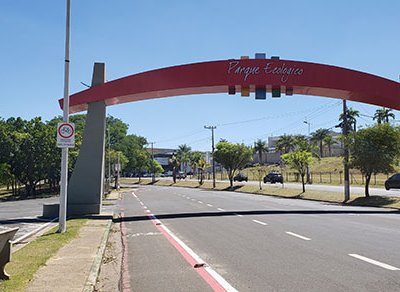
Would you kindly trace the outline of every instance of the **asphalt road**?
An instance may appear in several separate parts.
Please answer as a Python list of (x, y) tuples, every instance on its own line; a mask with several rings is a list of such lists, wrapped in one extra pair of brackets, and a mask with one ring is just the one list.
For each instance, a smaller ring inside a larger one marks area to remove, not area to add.
[[(208, 291), (216, 288), (202, 269), (193, 267), (193, 260), (202, 261), (217, 274), (216, 278), (225, 280), (228, 286), (239, 291), (400, 291), (400, 255), (398, 251), (400, 240), (400, 213), (396, 210), (360, 207), (351, 207), (315, 202), (267, 197), (248, 194), (168, 187), (140, 186), (132, 192), (126, 193), (121, 204), (124, 213), (123, 222), (126, 227), (130, 284), (133, 291), (186, 291), (191, 290)], [(194, 254), (191, 259), (179, 242), (188, 247)]]
[(49, 220), (39, 218), (42, 214), (42, 209), (43, 204), (50, 203), (55, 203), (59, 202), (59, 197), (52, 197), (53, 198), (23, 200), (15, 201), (0, 202), (0, 229), (18, 227), (20, 228), (14, 238), (16, 239), (39, 228), (44, 224), (46, 224)]

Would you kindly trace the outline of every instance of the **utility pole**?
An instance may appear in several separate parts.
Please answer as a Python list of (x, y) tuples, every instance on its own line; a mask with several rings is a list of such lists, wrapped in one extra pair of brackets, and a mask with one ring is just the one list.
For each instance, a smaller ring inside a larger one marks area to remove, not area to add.
[(213, 188), (217, 187), (216, 186), (215, 177), (215, 168), (214, 151), (214, 129), (216, 129), (216, 126), (204, 126), (205, 129), (210, 129), (212, 132), (212, 162), (213, 178)]
[(148, 144), (151, 144), (151, 150), (152, 162), (151, 166), (152, 170), (152, 181), (154, 184), (155, 180), (155, 176), (154, 163), (154, 147), (153, 147), (155, 143), (156, 142), (151, 142)]
[(344, 201), (347, 202), (350, 198), (350, 193), (349, 172), (349, 159), (348, 140), (347, 142), (349, 128), (348, 130), (348, 122), (346, 101), (347, 100), (343, 99), (343, 116), (342, 129), (342, 133), (344, 137), (344, 156), (343, 160), (344, 168)]
[[(61, 167), (61, 176), (59, 214), (59, 225), (58, 232), (62, 233), (66, 232), (67, 199), (68, 170), (68, 147), (62, 148)], [(65, 52), (64, 75), (64, 85), (63, 108), (63, 123), (69, 123), (69, 67), (70, 59), (69, 61), (70, 39), (70, 17), (71, 15), (70, 0), (67, 0), (66, 5), (66, 31)]]
[(310, 129), (311, 123), (307, 121), (307, 118), (304, 118), (306, 119), (302, 122), (308, 125), (308, 135), (310, 135)]
[(119, 190), (120, 186), (120, 182), (119, 184), (120, 178), (120, 167), (121, 169), (120, 160), (120, 153), (118, 150), (117, 158), (117, 162), (116, 169), (117, 173), (115, 181), (115, 189)]

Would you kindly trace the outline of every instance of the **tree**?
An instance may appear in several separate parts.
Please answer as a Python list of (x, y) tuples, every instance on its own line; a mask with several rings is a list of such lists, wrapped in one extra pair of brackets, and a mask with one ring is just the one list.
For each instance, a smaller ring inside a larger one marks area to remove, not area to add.
[(184, 169), (185, 175), (186, 177), (187, 169), (187, 165), (190, 161), (190, 155), (191, 147), (185, 144), (181, 144), (183, 145), (179, 145), (178, 148), (176, 155), (178, 160), (179, 160), (180, 164), (182, 164)]
[(324, 145), (326, 145), (328, 148), (328, 156), (332, 156), (332, 147), (336, 142), (331, 135), (327, 135), (324, 139), (323, 141)]
[(302, 150), (311, 152), (313, 148), (313, 145), (311, 144), (310, 143), (306, 136), (302, 135), (294, 135), (293, 138), (294, 149), (297, 150)]
[(151, 159), (150, 162), (150, 170), (154, 170), (154, 174), (159, 174), (164, 172), (164, 169), (163, 168), (157, 160), (155, 160)]
[(315, 143), (319, 144), (319, 153), (320, 157), (323, 157), (323, 143), (324, 139), (328, 136), (329, 131), (330, 130), (321, 128), (322, 129), (319, 129), (315, 132), (311, 134), (311, 141)]
[(282, 158), (285, 164), (292, 168), (296, 169), (299, 173), (301, 177), (302, 181), (302, 185), (303, 193), (305, 192), (305, 182), (304, 177), (306, 173), (308, 167), (311, 163), (312, 159), (312, 155), (310, 152), (304, 151), (298, 150), (300, 151), (296, 151), (289, 153), (283, 155)]
[(262, 160), (263, 154), (264, 152), (268, 152), (267, 142), (260, 139), (259, 139), (255, 142), (254, 147), (254, 152), (257, 153), (258, 153), (259, 159), (259, 164), (263, 164), (263, 158)]
[(214, 157), (215, 161), (219, 163), (226, 169), (228, 173), (228, 177), (230, 181), (230, 186), (233, 187), (233, 178), (236, 171), (242, 169), (246, 164), (252, 160), (252, 152), (251, 148), (239, 143), (235, 144), (229, 142), (221, 141), (217, 143), (215, 152), (214, 153)]
[[(355, 133), (356, 131), (356, 126), (357, 122), (356, 118), (359, 117), (359, 112), (358, 110), (354, 110), (350, 107), (351, 108), (347, 108), (346, 113), (347, 126), (348, 132), (354, 131)], [(341, 121), (341, 123), (336, 127), (343, 127), (344, 118), (345, 118), (344, 114), (342, 112), (339, 117), (339, 121)]]
[(203, 158), (203, 154), (202, 153), (198, 151), (195, 151), (190, 153), (190, 163), (193, 173), (196, 173), (197, 171), (199, 161)]
[(262, 190), (262, 183), (263, 179), (266, 174), (268, 170), (269, 169), (265, 166), (258, 164), (256, 164), (251, 170), (251, 171), (256, 178), (259, 183), (259, 189)]
[(276, 145), (276, 149), (282, 153), (283, 154), (285, 154), (293, 150), (294, 150), (294, 139), (292, 135), (288, 135), (284, 134), (277, 140)]
[(385, 123), (389, 123), (389, 118), (390, 118), (394, 119), (395, 117), (394, 112), (393, 114), (392, 109), (389, 109), (384, 107), (380, 109), (377, 109), (373, 117), (373, 118), (375, 121), (376, 119), (378, 124)]
[(204, 174), (204, 173), (209, 166), (204, 158), (202, 158), (197, 162), (197, 166), (199, 171), (199, 184), (201, 185), (203, 184)]
[(372, 175), (378, 173), (386, 173), (393, 171), (393, 166), (397, 163), (400, 149), (400, 136), (399, 129), (390, 126), (390, 125), (386, 123), (384, 124), (378, 124), (372, 127), (361, 130), (354, 135), (354, 141), (351, 147), (351, 165), (355, 168), (360, 170), (365, 177), (365, 196), (369, 197), (369, 184)]
[(173, 170), (173, 182), (176, 183), (176, 172), (179, 168), (180, 166), (180, 162), (176, 155), (175, 154), (174, 152), (172, 156), (169, 161), (169, 162), (172, 166)]

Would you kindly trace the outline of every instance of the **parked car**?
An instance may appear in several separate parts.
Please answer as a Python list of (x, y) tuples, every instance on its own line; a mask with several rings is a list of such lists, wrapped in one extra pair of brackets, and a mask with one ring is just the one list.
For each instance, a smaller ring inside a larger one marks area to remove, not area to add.
[(278, 182), (281, 183), (283, 183), (283, 176), (281, 174), (274, 172), (270, 172), (263, 178), (264, 183), (271, 182), (269, 183), (274, 184)]
[(385, 181), (385, 188), (386, 190), (395, 189), (400, 189), (400, 173), (397, 173), (393, 175)]
[(186, 174), (182, 171), (180, 171), (176, 173), (176, 178), (179, 179), (185, 179), (186, 178)]
[(239, 182), (246, 181), (246, 182), (248, 181), (248, 177), (245, 175), (241, 173), (237, 174), (235, 177), (234, 175), (233, 181), (237, 181)]

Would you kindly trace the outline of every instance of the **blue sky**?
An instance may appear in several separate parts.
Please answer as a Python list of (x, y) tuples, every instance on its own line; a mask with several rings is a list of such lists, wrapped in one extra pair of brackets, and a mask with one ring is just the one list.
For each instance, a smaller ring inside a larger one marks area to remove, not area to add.
[[(261, 1), (217, 1), (213, 0), (191, 1), (140, 1), (124, 0), (110, 1), (88, 0), (72, 0), (71, 59), (70, 93), (85, 89), (81, 82), (90, 84), (93, 62), (105, 62), (107, 67), (107, 79), (111, 80), (148, 70), (187, 63), (234, 58), (264, 51), (268, 56), (277, 55), (284, 59), (315, 62), (339, 66), (362, 71), (399, 81), (400, 69), (400, 37), (400, 0), (379, 1)], [(272, 135), (308, 133), (308, 126), (302, 122), (306, 119), (311, 123), (311, 133), (319, 128), (329, 128), (335, 125), (342, 108), (340, 100), (321, 97), (299, 96), (283, 97), (279, 99), (256, 100), (238, 95), (216, 94), (173, 97), (125, 104), (109, 107), (107, 112), (129, 124), (129, 133), (141, 135), (156, 143), (155, 147), (173, 148), (185, 143), (197, 150), (210, 150), (210, 131), (204, 129), (203, 125), (216, 125), (216, 138), (251, 144), (258, 138), (265, 139)], [(0, 5), (0, 101), (0, 118), (21, 116), (27, 120), (40, 115), (45, 121), (62, 114), (56, 101), (63, 96), (63, 79), (65, 28), (65, 1), (43, 0), (1, 0)], [(377, 107), (350, 101), (349, 105), (363, 114), (359, 121), (360, 125), (373, 124), (371, 117)], [(400, 119), (400, 112), (395, 111), (396, 119)]]

